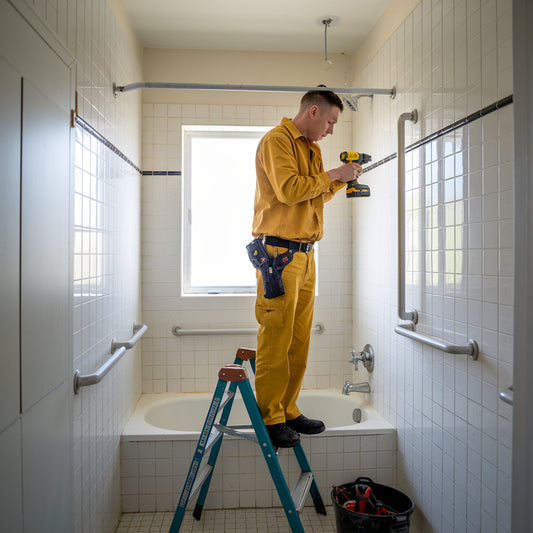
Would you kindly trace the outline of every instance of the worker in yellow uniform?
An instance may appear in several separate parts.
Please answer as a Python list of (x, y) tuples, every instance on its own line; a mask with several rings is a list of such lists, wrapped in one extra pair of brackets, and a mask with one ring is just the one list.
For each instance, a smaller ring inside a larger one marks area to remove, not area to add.
[(315, 287), (315, 265), (313, 245), (323, 237), (323, 207), (346, 183), (361, 176), (362, 167), (356, 163), (345, 164), (329, 171), (324, 171), (320, 148), (316, 143), (331, 133), (343, 108), (342, 101), (334, 92), (318, 89), (307, 92), (302, 98), (298, 112), (293, 119), (283, 118), (280, 124), (265, 134), (258, 146), (256, 157), (257, 180), (254, 206), (253, 235), (263, 243), (269, 257), (283, 259), (276, 263), (279, 269), (284, 294), (272, 297), (262, 279), (266, 270), (257, 270), (257, 295), (255, 313), (260, 325), (257, 338), (255, 387), (258, 405), (274, 447), (294, 447), (300, 442), (299, 434), (313, 434), (325, 431), (323, 421), (310, 419), (301, 414), (296, 403), (302, 384), (307, 362), (313, 314)]

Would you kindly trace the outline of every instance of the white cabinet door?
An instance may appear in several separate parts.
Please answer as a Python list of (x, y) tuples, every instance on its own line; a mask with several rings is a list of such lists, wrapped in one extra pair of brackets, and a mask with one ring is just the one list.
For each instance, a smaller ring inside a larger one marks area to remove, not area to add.
[(68, 296), (69, 258), (69, 115), (28, 80), (23, 78), (23, 95), (21, 217), (21, 352), (22, 408), (23, 413), (65, 380), (65, 367), (67, 363), (68, 339), (65, 335), (65, 327), (69, 322)]
[(0, 162), (0, 223), (1, 268), (0, 329), (1, 363), (0, 386), (0, 530), (14, 532), (53, 531), (59, 533), (73, 533), (72, 411), (72, 331), (70, 307), (71, 280), (70, 263), (70, 126), (71, 70), (7, 2), (0, 2)]
[(0, 432), (17, 419), (20, 412), (20, 374), (19, 315), (20, 311), (19, 300), (20, 210), (20, 149), (21, 127), (21, 77), (7, 62), (0, 58), (0, 145), (0, 159), (1, 163), (0, 178), (0, 332), (0, 357), (2, 368), (0, 375)]

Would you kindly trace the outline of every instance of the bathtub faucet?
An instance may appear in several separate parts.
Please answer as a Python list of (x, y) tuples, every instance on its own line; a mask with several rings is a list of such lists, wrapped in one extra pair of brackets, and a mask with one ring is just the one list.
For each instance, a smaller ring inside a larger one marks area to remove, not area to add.
[(364, 382), (352, 384), (348, 379), (344, 384), (342, 390), (342, 394), (348, 395), (352, 392), (369, 393), (371, 392), (370, 386), (368, 382)]
[(370, 344), (366, 344), (362, 351), (358, 352), (352, 349), (351, 354), (352, 358), (348, 361), (353, 364), (354, 364), (355, 370), (358, 371), (358, 362), (362, 362), (364, 366), (368, 372), (372, 372), (374, 367), (374, 350)]

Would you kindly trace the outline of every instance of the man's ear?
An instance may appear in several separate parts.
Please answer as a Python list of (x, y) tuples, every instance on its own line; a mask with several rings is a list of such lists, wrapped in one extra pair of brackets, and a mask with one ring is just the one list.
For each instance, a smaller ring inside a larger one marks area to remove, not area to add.
[(311, 105), (308, 112), (310, 117), (315, 118), (319, 113), (319, 107), (316, 105)]

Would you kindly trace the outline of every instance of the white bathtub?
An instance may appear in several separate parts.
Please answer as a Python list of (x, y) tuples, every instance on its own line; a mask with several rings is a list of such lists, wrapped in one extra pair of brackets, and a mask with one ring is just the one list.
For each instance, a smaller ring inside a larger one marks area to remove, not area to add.
[[(211, 393), (165, 393), (163, 394), (145, 394), (141, 396), (123, 432), (123, 440), (196, 440), (203, 426), (212, 398)], [(371, 407), (360, 402), (360, 394), (346, 396), (335, 390), (322, 389), (320, 390), (305, 390), (301, 392), (298, 403), (301, 412), (311, 418), (316, 418), (324, 421), (327, 429), (324, 435), (343, 435), (356, 434), (361, 435), (394, 431), (392, 426)], [(249, 424), (249, 419), (241, 398), (237, 392), (228, 425)], [(361, 422), (355, 424), (351, 415), (355, 408), (360, 408), (362, 412)]]
[[(142, 394), (123, 432), (121, 444), (121, 503), (123, 512), (174, 511), (212, 398), (212, 393)], [(367, 476), (377, 482), (391, 485), (394, 481), (396, 442), (394, 428), (373, 409), (361, 403), (362, 394), (343, 395), (337, 390), (308, 390), (301, 393), (298, 404), (302, 412), (307, 416), (324, 420), (327, 430), (319, 435), (302, 435), (302, 444), (312, 468), (324, 501), (328, 505), (331, 485), (352, 481), (359, 476)], [(260, 449), (251, 441), (227, 435), (224, 439), (206, 504), (206, 508), (218, 509), (244, 507), (278, 507), (280, 503)], [(299, 467), (291, 450), (279, 449), (279, 460), (290, 488), (294, 485), (300, 474)], [(230, 419), (230, 424), (250, 424), (238, 392)], [(353, 423), (352, 413), (355, 408), (362, 408), (362, 422)]]

